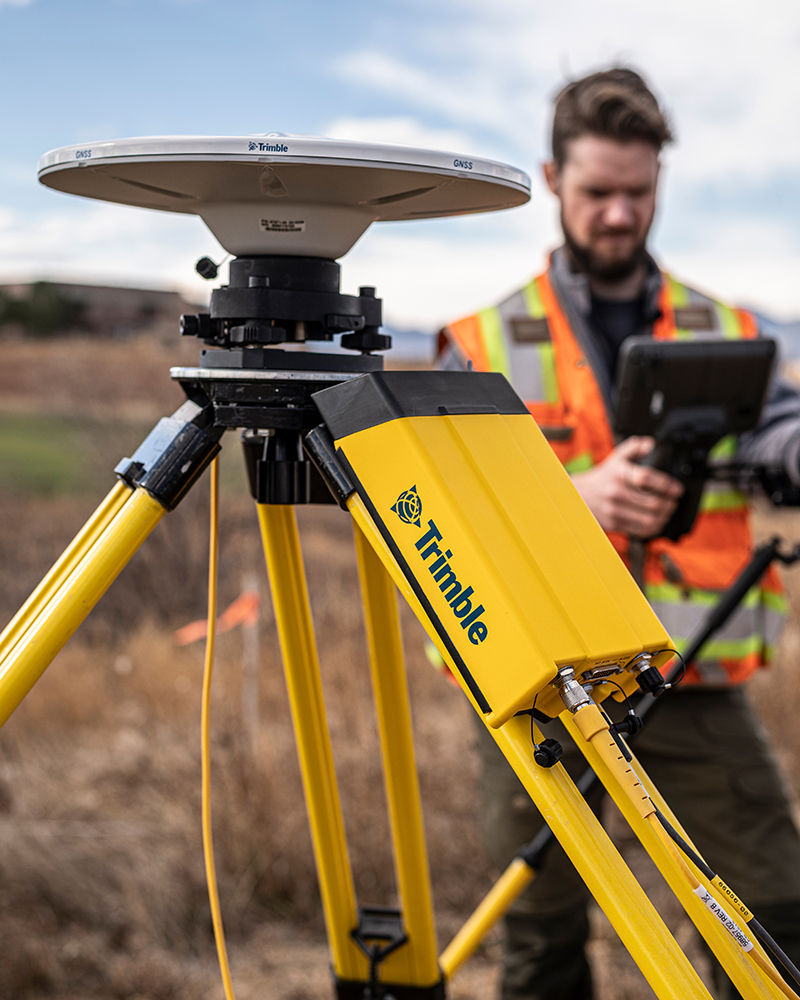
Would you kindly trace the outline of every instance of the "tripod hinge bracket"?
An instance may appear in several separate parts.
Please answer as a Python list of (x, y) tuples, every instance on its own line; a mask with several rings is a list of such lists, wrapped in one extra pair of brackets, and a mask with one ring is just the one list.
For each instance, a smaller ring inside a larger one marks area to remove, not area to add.
[(203, 407), (188, 400), (170, 417), (161, 419), (131, 458), (124, 458), (115, 469), (115, 473), (132, 488), (143, 488), (167, 510), (173, 510), (220, 449), (219, 440), (224, 430), (213, 425), (213, 407)]

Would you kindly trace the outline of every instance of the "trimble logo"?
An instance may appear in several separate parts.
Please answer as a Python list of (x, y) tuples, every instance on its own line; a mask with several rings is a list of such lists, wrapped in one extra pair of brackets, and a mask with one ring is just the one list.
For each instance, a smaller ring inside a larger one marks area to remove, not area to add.
[[(442, 542), (442, 535), (433, 520), (427, 520), (427, 529), (415, 544), (421, 558), (443, 593), (453, 613), (473, 644), (478, 645), (488, 637), (488, 627), (481, 618), (486, 613), (482, 604), (473, 607), (473, 602), (477, 603), (471, 586), (465, 586), (458, 580), (450, 562), (454, 553), (448, 548), (444, 549), (437, 544)], [(390, 508), (405, 523), (421, 528), (422, 503), (415, 486), (399, 495), (397, 502)]]
[(288, 148), (285, 144), (279, 143), (272, 144), (263, 142), (250, 141), (248, 147), (249, 151), (272, 152), (288, 152)]

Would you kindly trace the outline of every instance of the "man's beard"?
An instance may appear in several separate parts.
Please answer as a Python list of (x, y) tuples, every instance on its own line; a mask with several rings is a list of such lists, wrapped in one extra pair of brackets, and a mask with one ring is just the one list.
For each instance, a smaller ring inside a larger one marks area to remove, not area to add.
[(644, 241), (638, 244), (624, 260), (605, 261), (589, 248), (579, 246), (566, 227), (562, 218), (562, 228), (567, 248), (573, 268), (579, 272), (602, 283), (613, 284), (624, 280), (631, 276), (641, 264), (645, 262), (647, 255)]

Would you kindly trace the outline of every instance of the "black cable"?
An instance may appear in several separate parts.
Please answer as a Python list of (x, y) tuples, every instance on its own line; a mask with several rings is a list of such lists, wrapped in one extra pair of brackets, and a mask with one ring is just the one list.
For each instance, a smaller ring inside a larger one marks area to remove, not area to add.
[[(794, 964), (766, 930), (755, 918), (751, 917), (747, 924), (754, 934), (774, 955), (785, 968), (798, 985), (800, 985), (800, 972)], [(704, 861), (679, 834), (660, 810), (656, 807), (656, 815), (663, 827), (670, 837), (709, 881), (713, 882), (718, 877)]]
[(530, 736), (534, 751), (538, 745), (534, 737), (534, 724), (535, 718), (534, 714), (539, 691), (538, 690), (534, 697), (533, 704), (530, 713)]
[(623, 696), (628, 709), (628, 715), (635, 715), (635, 711), (627, 694), (619, 683), (608, 678), (607, 678), (599, 683), (607, 683), (617, 687)]
[(717, 876), (705, 862), (683, 838), (671, 824), (657, 806), (655, 808), (656, 815), (664, 829), (675, 843), (680, 847), (683, 852), (703, 874), (703, 875), (712, 882)]
[(752, 929), (755, 936), (768, 948), (789, 973), (796, 982), (800, 985), (800, 972), (785, 953), (770, 935), (754, 917), (749, 921), (748, 926)]

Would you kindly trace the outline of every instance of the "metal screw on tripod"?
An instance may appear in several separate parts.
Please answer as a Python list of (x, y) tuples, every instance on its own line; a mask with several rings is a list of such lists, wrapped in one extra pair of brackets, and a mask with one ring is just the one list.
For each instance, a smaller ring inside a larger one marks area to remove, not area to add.
[(200, 276), (206, 280), (212, 280), (218, 277), (219, 266), (209, 257), (202, 257), (195, 263), (195, 270)]

